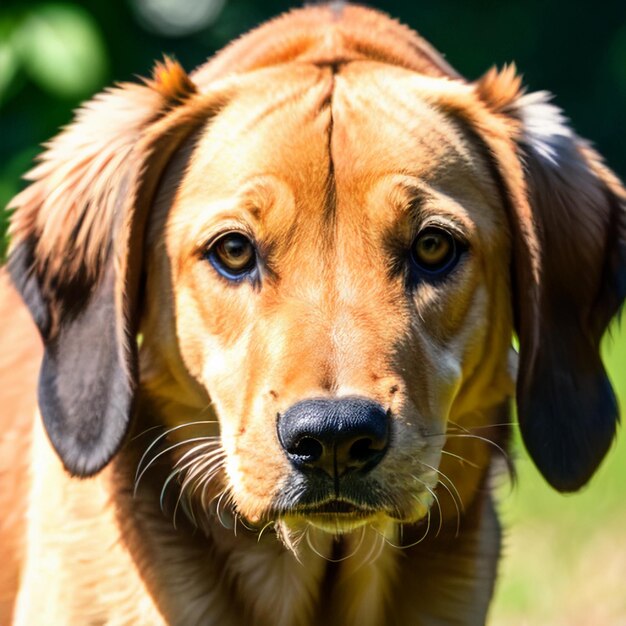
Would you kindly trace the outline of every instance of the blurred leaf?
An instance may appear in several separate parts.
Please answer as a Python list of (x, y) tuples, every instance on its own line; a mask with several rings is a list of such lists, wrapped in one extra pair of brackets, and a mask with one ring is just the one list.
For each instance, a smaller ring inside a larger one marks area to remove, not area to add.
[(0, 106), (4, 103), (8, 89), (18, 70), (19, 65), (19, 61), (15, 52), (12, 39), (15, 28), (15, 22), (7, 16), (3, 16), (0, 20)]
[(6, 93), (18, 69), (18, 60), (10, 44), (6, 41), (0, 40), (0, 106), (4, 102)]
[(97, 25), (90, 15), (81, 8), (76, 6), (57, 4), (44, 4), (33, 7), (14, 36), (16, 41), (16, 47), (27, 71), (33, 79), (43, 88), (57, 96), (72, 98), (88, 95), (100, 87), (105, 80), (107, 65), (105, 48)]

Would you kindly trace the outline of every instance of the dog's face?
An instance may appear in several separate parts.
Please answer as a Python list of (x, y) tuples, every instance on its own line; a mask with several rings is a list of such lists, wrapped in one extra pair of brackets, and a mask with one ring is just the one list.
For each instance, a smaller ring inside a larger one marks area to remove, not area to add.
[[(485, 427), (501, 417), (497, 410), (512, 393), (511, 338), (514, 326), (520, 338), (518, 405), (523, 438), (543, 474), (559, 490), (577, 489), (592, 475), (613, 437), (617, 409), (597, 351), (600, 336), (626, 294), (624, 191), (591, 149), (576, 137), (544, 95), (521, 96), (519, 81), (510, 70), (489, 74), (473, 85), (460, 80), (417, 36), (402, 64), (392, 46), (358, 30), (329, 56), (325, 21), (305, 47), (253, 62), (243, 46), (246, 69), (198, 89), (176, 64), (166, 63), (147, 87), (125, 87), (95, 101), (56, 142), (33, 175), (37, 182), (15, 200), (11, 270), (40, 327), (46, 346), (40, 393), (42, 413), (52, 441), (69, 470), (84, 475), (97, 471), (113, 457), (127, 432), (137, 384), (176, 443), (200, 443), (198, 448), (172, 446), (174, 473), (186, 471), (201, 508), (210, 482), (249, 523), (280, 519), (292, 528), (306, 522), (336, 533), (363, 525), (414, 522), (428, 515), (439, 482), (452, 503), (441, 515), (469, 503), (485, 476), (491, 452)], [(387, 19), (359, 8), (344, 9), (352, 22)], [(195, 439), (185, 425), (208, 420), (204, 430)], [(410, 36), (394, 22), (384, 22), (400, 38)], [(140, 359), (134, 336), (143, 335)]]
[(449, 417), (461, 421), (469, 406), (475, 413), (506, 398), (511, 390), (507, 359), (512, 329), (509, 278), (510, 236), (501, 197), (476, 145), (456, 120), (421, 98), (409, 72), (398, 71), (390, 82), (387, 69), (368, 65), (332, 73), (329, 69), (268, 71), (241, 85), (217, 118), (197, 131), (188, 146), (166, 174), (150, 225), (144, 340), (150, 355), (174, 370), (179, 359), (210, 400), (219, 423), (227, 484), (237, 512), (250, 522), (280, 516), (303, 518), (339, 530), (390, 518), (412, 523), (425, 515), (432, 500)]

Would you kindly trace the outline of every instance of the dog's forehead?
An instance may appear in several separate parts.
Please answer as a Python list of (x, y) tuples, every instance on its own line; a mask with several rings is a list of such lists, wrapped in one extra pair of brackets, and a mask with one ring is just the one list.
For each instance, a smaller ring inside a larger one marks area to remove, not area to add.
[(439, 109), (434, 93), (421, 89), (412, 72), (371, 62), (356, 62), (346, 66), (336, 77), (333, 98), (333, 155), (337, 171), (340, 166), (348, 175), (369, 178), (371, 174), (408, 173), (425, 181), (435, 180), (445, 168), (457, 168), (457, 175), (462, 176), (475, 168), (469, 142), (451, 116)]
[(376, 221), (393, 216), (371, 198), (374, 193), (387, 205), (411, 203), (411, 185), (421, 195), (444, 195), (470, 207), (458, 212), (469, 224), (486, 219), (480, 212), (472, 216), (472, 205), (493, 204), (498, 194), (477, 147), (461, 125), (433, 102), (432, 93), (422, 94), (412, 72), (372, 62), (353, 62), (337, 68), (297, 65), (260, 71), (242, 80), (230, 102), (207, 125), (198, 138), (176, 203), (195, 224), (210, 224), (226, 215), (254, 208), (255, 217), (270, 232), (293, 221), (319, 221), (331, 211), (354, 217), (355, 211)]
[(419, 206), (426, 213), (442, 213), (461, 222), (468, 232), (477, 227), (486, 235), (502, 227), (503, 215), (499, 193), (478, 142), (459, 119), (438, 105), (438, 93), (432, 86), (440, 81), (443, 91), (448, 81), (444, 79), (431, 79), (427, 90), (414, 72), (370, 62), (348, 64), (337, 76), (333, 98), (333, 124), (332, 153), (335, 183), (352, 200), (341, 207), (349, 213), (366, 209), (371, 220), (377, 224), (382, 220), (397, 222), (398, 209), (404, 213), (407, 208)]

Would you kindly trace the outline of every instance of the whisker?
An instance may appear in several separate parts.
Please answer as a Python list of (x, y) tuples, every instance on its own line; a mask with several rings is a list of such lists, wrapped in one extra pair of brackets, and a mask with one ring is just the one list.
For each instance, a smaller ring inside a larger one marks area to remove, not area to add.
[(224, 522), (221, 515), (220, 511), (220, 507), (223, 499), (227, 492), (227, 490), (224, 490), (220, 496), (217, 502), (216, 514), (218, 519), (219, 520), (221, 525), (226, 529), (228, 529), (228, 527)]
[(134, 442), (137, 438), (138, 439), (152, 430), (164, 428), (165, 426), (161, 424), (157, 424), (157, 425), (152, 426), (133, 436), (130, 440)]
[[(396, 549), (400, 550), (404, 550), (409, 549), (417, 545), (423, 541), (427, 536), (429, 532), (431, 524), (431, 515), (430, 508), (427, 508), (427, 518), (426, 529), (422, 536), (417, 540), (407, 545), (395, 545), (392, 541), (388, 539), (383, 536), (383, 540), (390, 546)], [(425, 506), (422, 500), (417, 496), (413, 496), (423, 507)]]
[[(134, 487), (133, 497), (135, 497), (137, 492), (140, 481), (150, 467), (155, 463), (158, 458), (180, 446), (198, 441), (203, 441), (206, 437), (198, 437), (178, 442), (168, 447), (155, 455), (147, 464), (138, 476), (135, 477), (135, 489)], [(146, 454), (145, 452), (138, 465), (139, 468)]]
[[(182, 428), (194, 425), (219, 423), (215, 420), (203, 420), (201, 421), (187, 422), (168, 429), (153, 441), (143, 454), (137, 466), (135, 477), (135, 481), (137, 481), (137, 476), (140, 470), (142, 464), (145, 458), (157, 443), (170, 434)], [(152, 427), (143, 432), (147, 432), (157, 427)]]
[(263, 526), (259, 532), (257, 539), (257, 543), (259, 543), (263, 534), (267, 528), (274, 525), (275, 521), (274, 520), (270, 520)]
[(181, 502), (181, 507), (186, 515), (190, 520), (197, 529), (198, 525), (193, 508), (193, 502), (189, 500), (183, 498)]
[(364, 567), (368, 566), (373, 562), (372, 557), (376, 550), (378, 545), (379, 540), (383, 536), (374, 528), (371, 529), (375, 532), (374, 541), (371, 546), (367, 554), (361, 563), (360, 567)]
[(449, 419), (448, 423), (455, 427), (468, 432), (475, 430), (488, 429), (494, 427), (504, 427), (517, 426), (519, 422), (513, 421), (507, 422), (491, 423), (474, 426), (464, 426), (457, 423)]
[(231, 491), (229, 490), (227, 498), (225, 503), (225, 507), (233, 518), (233, 528), (236, 535), (236, 524), (238, 516), (237, 512), (235, 510), (234, 505), (235, 507), (234, 497)]
[(443, 454), (459, 460), (460, 462), (468, 465), (476, 469), (480, 469), (480, 466), (476, 464), (462, 456), (448, 451), (442, 448), (441, 453)]
[(243, 515), (242, 515), (238, 513), (237, 514), (239, 517), (241, 524), (249, 531), (255, 533), (256, 533), (260, 530), (258, 528), (251, 526), (249, 526), (246, 522), (246, 520)]
[(206, 509), (206, 505), (205, 500), (206, 490), (211, 482), (223, 469), (223, 458), (219, 457), (206, 466), (205, 471), (200, 475), (194, 476), (191, 480), (195, 480), (195, 485), (190, 489), (189, 497), (193, 497), (198, 490), (202, 487), (200, 502), (201, 506)]
[[(199, 442), (181, 456), (177, 461), (172, 472), (168, 475), (162, 487), (159, 500), (161, 510), (164, 510), (165, 497), (168, 487), (174, 479), (185, 473), (174, 508), (172, 518), (173, 526), (177, 529), (177, 516), (179, 507), (182, 507), (187, 516), (197, 528), (198, 526), (192, 494), (205, 478), (201, 473), (208, 472), (207, 481), (212, 478), (221, 464), (222, 458), (225, 453), (219, 445), (219, 437), (209, 436), (191, 438), (182, 443), (190, 443)], [(157, 456), (145, 467), (142, 473), (146, 471), (155, 460)]]
[(380, 557), (383, 551), (387, 541), (386, 537), (382, 534), (380, 534), (380, 539), (379, 546), (376, 552), (374, 552), (372, 557), (368, 565), (373, 565)]
[(220, 448), (201, 455), (197, 455), (201, 458), (194, 458), (187, 462), (182, 468), (186, 469), (190, 467), (194, 468), (187, 472), (185, 479), (185, 484), (193, 480), (198, 476), (210, 470), (211, 466), (217, 461), (222, 459), (225, 455), (225, 452)]
[(196, 438), (187, 440), (189, 442), (200, 440), (206, 440), (206, 442), (197, 446), (195, 446), (185, 453), (177, 460), (176, 465), (180, 465), (186, 458), (192, 455), (199, 450), (209, 447), (214, 446), (219, 446), (221, 437), (200, 437)]
[[(472, 431), (477, 430), (501, 427), (505, 427), (518, 426), (518, 422), (503, 422), (491, 424), (486, 424), (474, 426), (462, 426), (450, 420), (448, 423), (449, 425), (445, 432), (434, 432), (430, 433), (426, 432), (421, 434), (424, 438), (439, 437), (456, 432), (453, 429), (456, 429), (467, 434), (471, 434)], [(452, 426), (451, 430), (450, 425)]]
[(355, 549), (351, 555), (349, 556), (355, 556), (360, 550), (363, 544), (364, 539), (366, 530), (366, 526), (364, 524), (361, 528), (361, 535), (358, 543)]
[(443, 481), (439, 481), (440, 484), (446, 488), (455, 502), (455, 506), (457, 506), (458, 511), (457, 501), (460, 506), (462, 511), (465, 512), (464, 505), (462, 499), (458, 490), (451, 478), (447, 476), (444, 472), (422, 461), (417, 461), (422, 465), (431, 470), (435, 472), (443, 478), (446, 479), (454, 491), (456, 495), (454, 495)]
[(424, 483), (424, 485), (427, 490), (432, 496), (436, 502), (439, 514), (439, 522), (437, 531), (434, 537), (438, 537), (442, 529), (443, 525), (443, 518), (442, 509), (437, 495), (429, 486)]
[(510, 459), (508, 453), (499, 445), (491, 439), (470, 433), (465, 433), (459, 434), (453, 433), (446, 435), (450, 438), (473, 438), (482, 441), (495, 447), (502, 455), (509, 465)]
[(456, 526), (455, 537), (458, 537), (460, 532), (461, 515), (461, 511), (465, 512), (464, 505), (460, 495), (453, 481), (441, 471), (432, 467), (431, 466), (420, 461), (425, 466), (435, 471), (449, 482), (455, 493), (454, 494), (442, 479), (439, 483), (449, 494), (452, 500), (456, 510)]
[(365, 526), (362, 526), (360, 539), (355, 549), (349, 554), (340, 558), (336, 559), (332, 559), (328, 557), (325, 557), (318, 552), (313, 546), (310, 539), (309, 534), (309, 526), (307, 526), (307, 531), (306, 536), (307, 542), (310, 548), (319, 556), (320, 556), (330, 563), (338, 563), (346, 560), (356, 555), (360, 548), (363, 542), (364, 538), (365, 530)]
[(164, 504), (166, 491), (169, 484), (172, 479), (179, 474), (184, 470), (180, 469), (175, 469), (169, 474), (164, 483), (161, 490), (159, 499), (160, 507), (161, 511), (164, 512)]
[(311, 550), (319, 557), (328, 562), (335, 562), (334, 560), (327, 557), (318, 551), (314, 546), (310, 537), (310, 526), (307, 526), (305, 532), (305, 538), (308, 545)]
[[(454, 495), (448, 486), (442, 481), (438, 481), (446, 490), (450, 495), (456, 510), (456, 521), (455, 538), (459, 538), (458, 537), (460, 533), (461, 515), (461, 509), (464, 513), (464, 507), (463, 503), (460, 499), (460, 495), (458, 502)], [(452, 486), (457, 494), (459, 493), (455, 485), (450, 481)]]
[[(442, 529), (443, 521), (443, 516), (442, 511), (439, 500), (436, 494), (427, 484), (427, 483), (415, 475), (411, 474), (411, 477), (423, 485), (426, 490), (430, 493), (434, 500), (437, 506), (439, 513), (439, 524), (438, 529), (435, 536), (438, 537)], [(420, 499), (417, 500), (423, 505)]]
[[(164, 482), (161, 492), (160, 501), (161, 510), (163, 510), (165, 493), (170, 482), (177, 476), (183, 472), (189, 467), (193, 466), (194, 464), (198, 463), (198, 459), (193, 459), (179, 467), (178, 466), (182, 458), (177, 463), (173, 471), (168, 476)], [(195, 475), (190, 476), (188, 473), (181, 486), (181, 492), (185, 490), (187, 482), (193, 479)], [(218, 451), (213, 451), (208, 456), (211, 461), (213, 457), (218, 456)], [(187, 455), (191, 452), (197, 451), (199, 447), (203, 447), (207, 444), (201, 444), (185, 454)]]
[(211, 482), (215, 477), (223, 468), (223, 460), (218, 458), (215, 462), (215, 466), (208, 471), (207, 474), (200, 479), (200, 483), (202, 486), (200, 501), (203, 509), (208, 512), (213, 501), (218, 496), (214, 496), (208, 503), (206, 502), (207, 490)]
[(301, 531), (297, 537), (295, 531), (290, 532), (283, 523), (279, 521), (275, 524), (276, 534), (285, 547), (293, 554), (298, 563), (303, 564), (300, 556), (298, 553), (298, 549), (303, 537), (306, 533), (306, 528)]

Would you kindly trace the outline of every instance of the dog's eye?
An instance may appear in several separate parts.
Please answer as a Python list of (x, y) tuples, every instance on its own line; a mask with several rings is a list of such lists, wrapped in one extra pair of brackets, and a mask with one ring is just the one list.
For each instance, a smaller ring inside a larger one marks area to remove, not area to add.
[(458, 261), (461, 251), (454, 237), (444, 229), (433, 227), (426, 227), (415, 239), (411, 248), (411, 260), (418, 271), (427, 275), (440, 277), (452, 270)]
[(255, 247), (248, 237), (240, 233), (229, 233), (222, 236), (211, 246), (206, 255), (208, 259), (220, 274), (230, 279), (238, 279), (252, 272), (256, 267), (257, 261)]

